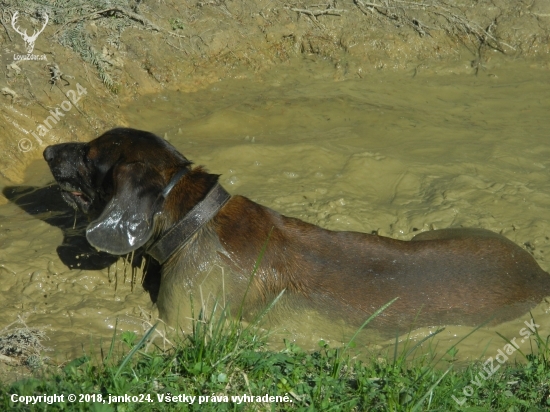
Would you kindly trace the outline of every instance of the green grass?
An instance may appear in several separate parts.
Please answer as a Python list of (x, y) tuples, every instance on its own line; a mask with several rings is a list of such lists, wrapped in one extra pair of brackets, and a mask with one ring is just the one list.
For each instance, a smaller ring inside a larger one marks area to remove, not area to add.
[[(36, 373), (35, 377), (8, 385), (0, 383), (0, 411), (182, 411), (189, 410), (212, 411), (268, 410), (311, 411), (452, 411), (457, 410), (480, 411), (543, 411), (549, 408), (550, 372), (548, 340), (535, 333), (536, 354), (524, 354), (526, 363), (518, 364), (509, 361), (478, 387), (470, 383), (483, 369), (483, 364), (473, 364), (461, 369), (453, 368), (452, 355), (457, 351), (452, 347), (442, 359), (431, 351), (422, 351), (420, 345), (396, 347), (384, 356), (361, 361), (352, 358), (353, 343), (334, 349), (321, 341), (317, 350), (310, 353), (287, 341), (283, 350), (266, 350), (266, 335), (253, 325), (247, 326), (233, 320), (222, 310), (220, 315), (207, 318), (200, 313), (192, 331), (167, 351), (148, 343), (154, 332), (154, 326), (140, 340), (132, 331), (113, 337), (108, 353), (87, 354), (62, 367)], [(9, 401), (11, 394), (27, 396), (63, 394), (77, 394), (97, 394), (107, 401), (110, 395), (130, 395), (149, 394), (151, 402), (122, 402), (113, 404), (85, 402), (26, 405)], [(196, 397), (193, 403), (167, 403), (158, 401), (157, 395), (183, 395)], [(256, 402), (258, 396), (267, 395), (281, 397), (289, 402)], [(253, 395), (255, 403), (232, 401), (232, 396)], [(473, 387), (473, 395), (464, 397), (463, 389), (468, 386)], [(453, 398), (453, 394), (459, 401), (466, 398), (461, 408)], [(114, 350), (121, 345), (125, 350)], [(211, 314), (221, 310), (215, 307)], [(216, 402), (210, 401), (213, 394)]]

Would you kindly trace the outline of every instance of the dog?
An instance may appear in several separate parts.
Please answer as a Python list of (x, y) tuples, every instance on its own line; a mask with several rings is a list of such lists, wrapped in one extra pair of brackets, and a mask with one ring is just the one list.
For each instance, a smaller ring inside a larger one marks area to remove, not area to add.
[(116, 255), (123, 255), (139, 249), (159, 262), (162, 269), (157, 302), (160, 318), (174, 326), (188, 320), (193, 313), (193, 302), (215, 300), (229, 306), (244, 308), (241, 313), (243, 320), (252, 317), (283, 292), (278, 318), (299, 317), (301, 313), (314, 313), (333, 322), (343, 322), (355, 327), (393, 299), (399, 298), (377, 317), (373, 324), (376, 329), (389, 329), (451, 324), (476, 325), (492, 316), (495, 324), (522, 315), (550, 294), (550, 276), (541, 269), (529, 253), (501, 235), (482, 229), (447, 229), (424, 232), (407, 241), (351, 231), (332, 231), (283, 215), (239, 195), (230, 196), (218, 183), (219, 175), (211, 174), (202, 166), (196, 167), (166, 141), (148, 132), (127, 128), (116, 128), (87, 143), (63, 143), (47, 147), (43, 154), (66, 202), (90, 217), (85, 236), (96, 249)]

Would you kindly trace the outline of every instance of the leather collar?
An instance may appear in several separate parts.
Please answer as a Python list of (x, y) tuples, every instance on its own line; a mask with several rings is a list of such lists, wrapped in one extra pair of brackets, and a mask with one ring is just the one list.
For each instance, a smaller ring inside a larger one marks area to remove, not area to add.
[(161, 193), (164, 198), (166, 198), (174, 187), (179, 181), (182, 177), (186, 175), (190, 170), (187, 166), (175, 174), (174, 175)]
[[(177, 223), (163, 235), (145, 252), (162, 264), (178, 250), (182, 248), (199, 229), (214, 217), (217, 213), (231, 197), (217, 182), (203, 200), (197, 204)], [(178, 180), (173, 178), (167, 187), (172, 186), (168, 189), (163, 191), (165, 198), (175, 184), (185, 173), (179, 172)]]

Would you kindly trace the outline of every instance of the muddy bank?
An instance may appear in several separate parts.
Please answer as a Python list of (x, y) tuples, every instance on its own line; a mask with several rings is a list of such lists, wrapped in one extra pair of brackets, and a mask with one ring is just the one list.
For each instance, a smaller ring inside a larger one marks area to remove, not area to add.
[[(440, 69), (486, 75), (485, 69), (501, 59), (529, 59), (537, 67), (548, 67), (550, 4), (543, 0), (517, 1), (501, 0), (449, 3), (437, 0), (421, 2), (403, 2), (392, 0), (382, 2), (336, 1), (321, 4), (310, 2), (292, 4), (276, 1), (194, 1), (136, 2), (127, 0), (82, 2), (74, 0), (65, 3), (1, 0), (0, 4), (2, 27), (0, 31), (2, 83), (0, 127), (3, 137), (0, 141), (0, 174), (11, 181), (21, 181), (23, 168), (39, 155), (45, 144), (59, 141), (86, 140), (107, 128), (125, 123), (119, 111), (120, 104), (149, 93), (167, 90), (192, 91), (223, 79), (253, 78), (267, 68), (288, 64), (295, 58), (319, 59), (328, 61), (334, 70), (323, 74), (330, 80), (362, 78), (367, 81), (372, 72), (379, 70), (403, 70), (413, 74), (436, 66)], [(31, 54), (38, 60), (20, 60), (30, 52), (21, 35), (37, 33)], [(87, 93), (74, 98), (78, 86)]]

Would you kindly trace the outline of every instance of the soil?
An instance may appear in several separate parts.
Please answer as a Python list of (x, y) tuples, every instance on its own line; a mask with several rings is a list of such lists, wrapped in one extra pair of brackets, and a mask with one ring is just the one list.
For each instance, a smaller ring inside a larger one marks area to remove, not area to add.
[[(73, 0), (35, 3), (31, 1), (1, 0), (0, 57), (5, 78), (0, 83), (2, 105), (0, 109), (0, 174), (11, 182), (22, 182), (24, 168), (40, 155), (46, 144), (62, 141), (87, 140), (108, 128), (126, 123), (119, 110), (120, 106), (142, 95), (168, 90), (192, 91), (223, 79), (236, 78), (254, 79), (257, 74), (267, 69), (290, 64), (293, 59), (325, 59), (333, 65), (332, 79), (364, 78), (367, 82), (369, 73), (380, 70), (407, 70), (416, 73), (434, 64), (447, 66), (450, 71), (468, 66), (474, 76), (494, 59), (527, 59), (537, 66), (548, 67), (550, 46), (550, 3), (545, 0), (487, 0), (448, 2), (437, 0), (416, 1), (378, 0), (372, 2), (331, 0), (323, 4), (311, 1), (290, 3), (273, 0), (141, 1), (84, 2)], [(33, 32), (43, 26), (45, 12), (51, 18), (36, 40), (33, 54), (46, 57), (46, 61), (13, 60), (16, 56), (26, 53), (22, 36), (14, 30)], [(70, 97), (77, 85), (86, 90), (76, 106), (60, 112), (65, 116), (40, 136), (40, 125)], [(18, 13), (13, 25), (13, 14)]]

